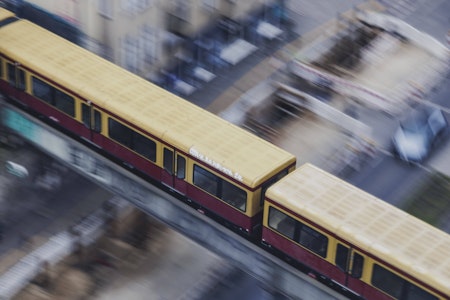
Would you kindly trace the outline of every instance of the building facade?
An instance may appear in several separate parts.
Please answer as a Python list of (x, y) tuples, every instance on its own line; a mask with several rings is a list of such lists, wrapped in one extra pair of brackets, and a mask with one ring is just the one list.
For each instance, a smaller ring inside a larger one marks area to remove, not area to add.
[(167, 67), (180, 52), (180, 48), (214, 26), (220, 21), (227, 27), (245, 20), (246, 16), (268, 4), (269, 0), (124, 0), (27, 0), (26, 2), (41, 8), (63, 19), (67, 22), (77, 27), (83, 35), (82, 46), (147, 79), (151, 79), (162, 69)]

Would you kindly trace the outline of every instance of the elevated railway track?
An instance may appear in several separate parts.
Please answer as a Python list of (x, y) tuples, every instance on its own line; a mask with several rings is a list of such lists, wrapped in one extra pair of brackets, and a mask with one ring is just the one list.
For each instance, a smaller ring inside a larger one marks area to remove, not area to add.
[[(1, 101), (0, 106), (1, 126), (25, 139), (48, 154), (89, 179), (131, 203), (147, 214), (161, 221), (192, 240), (259, 280), (264, 285), (293, 299), (348, 299), (345, 297), (282, 261), (245, 239), (184, 204), (173, 195), (158, 188), (127, 170), (102, 156), (86, 146), (59, 132), (19, 109)], [(14, 276), (15, 280), (26, 282), (32, 280), (26, 266), (22, 264), (20, 268), (12, 268), (0, 277), (0, 298), (8, 299), (11, 294), (7, 287), (12, 285), (9, 281)], [(4, 285), (7, 281), (8, 286)]]

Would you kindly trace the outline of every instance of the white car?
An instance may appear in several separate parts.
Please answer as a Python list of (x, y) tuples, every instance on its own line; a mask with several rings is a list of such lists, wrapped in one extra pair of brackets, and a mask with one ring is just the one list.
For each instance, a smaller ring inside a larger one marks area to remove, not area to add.
[(436, 142), (447, 131), (448, 123), (441, 109), (428, 107), (421, 107), (417, 109), (403, 121), (402, 120), (393, 137), (393, 148), (394, 154), (404, 161), (413, 162), (421, 162), (426, 158)]

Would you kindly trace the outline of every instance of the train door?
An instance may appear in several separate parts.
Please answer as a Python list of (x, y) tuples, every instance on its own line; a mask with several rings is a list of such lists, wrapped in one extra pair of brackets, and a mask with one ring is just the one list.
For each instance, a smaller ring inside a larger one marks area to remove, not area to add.
[(163, 167), (161, 179), (162, 182), (182, 194), (185, 195), (187, 191), (187, 184), (185, 180), (186, 176), (186, 157), (170, 148), (163, 146)]
[(101, 112), (96, 109), (92, 106), (90, 101), (86, 102), (82, 102), (81, 107), (82, 120), (84, 127), (80, 134), (82, 137), (95, 144), (101, 146), (101, 140), (100, 134), (102, 129), (101, 126), (102, 125), (101, 118)]
[(7, 62), (6, 64), (7, 76), (7, 80), (11, 88), (9, 94), (12, 98), (16, 99), (20, 99), (19, 91), (25, 91), (26, 86), (25, 85), (25, 72), (21, 67), (20, 69), (20, 64), (16, 62), (15, 63)]
[(364, 256), (354, 249), (342, 243), (338, 243), (336, 249), (336, 266), (344, 272), (343, 282), (339, 282), (351, 290), (360, 294), (362, 294), (364, 285), (361, 280), (363, 274), (364, 268)]

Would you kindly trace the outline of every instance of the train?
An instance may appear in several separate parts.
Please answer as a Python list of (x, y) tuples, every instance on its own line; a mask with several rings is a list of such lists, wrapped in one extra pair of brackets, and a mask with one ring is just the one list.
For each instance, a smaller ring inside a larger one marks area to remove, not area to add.
[(359, 299), (416, 299), (435, 300), (450, 299), (450, 235), (424, 222), (308, 163), (297, 167), (297, 159), (294, 155), (118, 66), (26, 20), (18, 18), (13, 12), (0, 8), (0, 91), (8, 101), (94, 149), (124, 167), (174, 193), (193, 207), (232, 229), (319, 280), (347, 292)]

